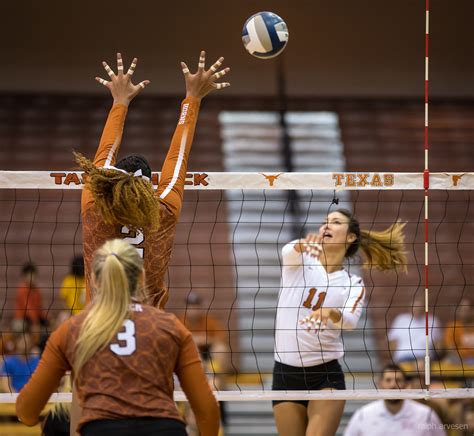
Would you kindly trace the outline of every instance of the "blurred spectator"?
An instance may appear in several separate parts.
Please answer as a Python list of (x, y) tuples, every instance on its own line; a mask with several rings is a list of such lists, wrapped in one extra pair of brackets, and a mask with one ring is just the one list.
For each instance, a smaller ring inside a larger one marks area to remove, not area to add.
[(37, 340), (38, 345), (41, 355), (44, 350), (46, 346), (47, 341), (49, 338), (49, 334), (55, 330), (66, 320), (71, 317), (71, 312), (68, 310), (60, 310), (49, 323), (49, 330), (43, 330), (43, 331)]
[[(412, 313), (403, 313), (398, 315), (394, 320), (388, 333), (389, 347), (394, 363), (398, 364), (417, 361), (423, 366), (426, 344), (426, 332), (425, 301), (424, 294), (418, 294), (413, 303)], [(429, 333), (430, 339), (429, 344), (430, 354), (435, 360), (439, 360), (439, 354), (442, 349), (442, 341), (443, 337), (442, 328), (437, 318), (430, 312), (428, 316)]]
[(219, 365), (221, 368), (226, 365), (224, 364), (225, 356), (224, 352), (226, 348), (227, 330), (218, 319), (209, 314), (209, 309), (204, 307), (201, 296), (194, 292), (190, 292), (187, 298), (186, 305), (186, 311), (181, 320), (186, 327), (191, 331), (194, 340), (201, 354), (206, 361), (211, 358), (211, 363)]
[[(29, 327), (37, 330), (39, 326), (47, 326), (47, 317), (45, 312), (42, 307), (41, 291), (36, 285), (36, 281), (37, 269), (34, 263), (29, 262), (24, 264), (21, 273), (21, 281), (17, 290), (15, 308), (15, 313), (13, 327), (14, 331), (18, 332), (22, 332)], [(26, 321), (27, 326), (23, 325)]]
[(0, 390), (3, 392), (19, 392), (28, 381), (39, 363), (39, 352), (33, 342), (31, 334), (27, 331), (15, 334), (15, 353), (5, 356), (3, 363), (0, 369)]
[[(184, 316), (180, 319), (186, 327), (191, 331), (195, 343), (201, 355), (205, 371), (209, 378), (211, 389), (222, 390), (225, 388), (225, 375), (228, 371), (229, 367), (229, 354), (227, 343), (227, 337), (228, 331), (218, 319), (209, 314), (209, 309), (204, 306), (201, 296), (191, 290), (186, 301), (186, 310)], [(226, 406), (224, 402), (220, 402), (222, 423), (226, 425)], [(193, 434), (192, 417), (186, 412), (186, 420), (189, 425), (187, 428), (189, 434)], [(223, 434), (223, 429), (221, 429), (219, 434)]]
[(452, 363), (461, 363), (465, 365), (474, 365), (474, 309), (472, 306), (472, 301), (463, 297), (457, 309), (455, 320), (447, 325), (444, 338), (447, 352), (446, 361)]
[(470, 399), (472, 400), (467, 400), (463, 412), (463, 418), (464, 416), (463, 422), (466, 424), (467, 428), (463, 434), (472, 436), (474, 433), (474, 400)]
[(74, 315), (78, 314), (84, 307), (86, 302), (86, 291), (84, 271), (84, 260), (82, 256), (75, 256), (72, 261), (70, 273), (63, 280), (60, 291), (60, 296), (64, 301), (71, 314)]
[[(435, 412), (429, 407), (412, 400), (391, 399), (372, 402), (362, 407), (353, 414), (344, 433), (344, 436), (373, 436), (377, 435), (390, 436), (447, 436), (443, 425)], [(383, 369), (379, 385), (379, 389), (405, 389), (407, 385), (407, 377), (403, 370), (397, 365), (388, 365)]]
[(13, 333), (8, 331), (4, 331), (0, 333), (0, 356), (3, 356), (11, 354), (14, 352), (15, 342), (15, 337)]

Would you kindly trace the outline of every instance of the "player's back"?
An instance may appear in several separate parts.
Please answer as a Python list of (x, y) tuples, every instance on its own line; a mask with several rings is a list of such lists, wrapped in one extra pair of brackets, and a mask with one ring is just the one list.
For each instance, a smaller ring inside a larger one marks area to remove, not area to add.
[[(85, 364), (76, 380), (80, 403), (84, 405), (81, 423), (99, 419), (113, 419), (144, 416), (180, 419), (173, 400), (173, 373), (177, 366), (185, 363), (180, 353), (184, 342), (192, 340), (191, 335), (175, 316), (150, 306), (133, 303), (130, 317), (124, 322), (124, 326), (106, 348), (99, 351)], [(70, 362), (74, 361), (74, 347), (82, 324), (88, 311), (71, 319), (68, 333), (67, 358)]]
[(155, 229), (144, 229), (144, 231), (131, 231), (125, 226), (105, 223), (99, 209), (92, 199), (90, 194), (86, 192), (84, 196), (87, 200), (83, 200), (82, 218), (83, 224), (83, 243), (85, 272), (88, 290), (90, 287), (92, 271), (91, 267), (96, 250), (107, 241), (118, 238), (126, 241), (135, 246), (143, 259), (147, 282), (147, 289), (146, 302), (154, 305), (166, 291), (164, 287), (164, 279), (171, 254), (176, 229), (177, 217), (164, 201), (160, 201), (160, 223)]

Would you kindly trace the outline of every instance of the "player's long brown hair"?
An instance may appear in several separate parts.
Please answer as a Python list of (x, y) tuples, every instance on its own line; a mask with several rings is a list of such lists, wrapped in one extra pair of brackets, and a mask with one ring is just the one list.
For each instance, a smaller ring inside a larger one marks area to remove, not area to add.
[(104, 220), (107, 224), (127, 226), (130, 230), (142, 230), (146, 228), (156, 229), (159, 224), (159, 201), (150, 182), (140, 177), (136, 177), (117, 170), (97, 167), (88, 159), (79, 153), (74, 152), (76, 161), (84, 171), (86, 175), (86, 188), (91, 192)]
[(349, 227), (348, 231), (356, 236), (356, 240), (349, 246), (346, 252), (346, 257), (353, 257), (360, 247), (366, 258), (364, 266), (368, 267), (373, 266), (380, 270), (389, 270), (399, 268), (406, 272), (407, 268), (407, 260), (404, 243), (405, 237), (404, 231), (405, 223), (398, 221), (393, 224), (383, 231), (377, 231), (361, 229), (358, 221), (350, 211), (345, 209), (339, 209), (334, 212), (338, 212), (349, 218)]
[(131, 299), (138, 291), (139, 278), (143, 270), (143, 261), (135, 248), (124, 240), (116, 239), (107, 242), (96, 251), (92, 265), (92, 270), (94, 282), (94, 292), (93, 303), (82, 325), (76, 346), (74, 364), (74, 369), (77, 375), (88, 360), (98, 351), (102, 350), (107, 346), (122, 327), (123, 321), (129, 316)]

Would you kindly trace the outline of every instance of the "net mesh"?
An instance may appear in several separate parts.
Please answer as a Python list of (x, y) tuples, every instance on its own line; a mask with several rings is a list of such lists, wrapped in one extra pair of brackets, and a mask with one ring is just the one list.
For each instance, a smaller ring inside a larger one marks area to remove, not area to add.
[[(419, 336), (425, 337), (424, 325), (417, 325), (418, 295), (424, 295), (424, 194), (421, 174), (341, 173), (283, 174), (221, 173), (194, 173), (188, 175), (187, 190), (167, 279), (171, 297), (166, 310), (174, 312), (188, 324), (202, 353), (206, 371), (219, 399), (340, 398), (440, 397), (469, 397), (474, 367), (474, 346), (469, 342), (474, 326), (469, 299), (474, 287), (474, 209), (471, 202), (474, 174), (435, 174), (431, 175), (429, 260), (430, 268), (429, 307), (433, 322), (429, 331), (432, 365), (430, 369), (432, 384), (429, 392), (424, 389), (424, 342), (420, 347)], [(316, 230), (329, 212), (341, 207), (353, 210), (365, 230), (380, 230), (399, 220), (406, 222), (407, 274), (396, 271), (381, 274), (374, 265), (362, 269), (363, 258), (357, 256), (345, 268), (363, 276), (367, 292), (367, 306), (355, 330), (342, 332), (345, 355), (341, 360), (348, 391), (299, 392), (272, 392), (271, 379), (274, 357), (275, 320), (281, 273), (281, 249), (287, 242)], [(25, 335), (14, 335), (15, 303), (24, 262), (34, 262), (38, 271), (37, 285), (42, 295), (42, 306), (49, 325), (32, 337), (37, 344), (71, 312), (62, 288), (71, 268), (71, 260), (82, 253), (80, 211), (80, 174), (63, 172), (0, 172), (0, 234), (3, 242), (0, 257), (2, 324), (2, 355), (4, 362), (10, 356), (27, 353)], [(402, 365), (412, 376), (412, 389), (393, 392), (377, 388), (381, 368), (387, 363), (400, 363), (399, 353), (405, 354)], [(395, 345), (390, 339), (402, 330), (410, 331), (408, 346)], [(460, 342), (459, 329), (447, 331), (454, 322), (462, 325), (467, 341)], [(15, 391), (11, 378), (2, 373), (11, 394)], [(80, 289), (72, 287), (75, 302), (80, 300)], [(15, 397), (7, 393), (0, 397), (1, 401), (13, 401)], [(406, 326), (396, 323), (404, 313)], [(297, 188), (297, 196), (290, 194)]]

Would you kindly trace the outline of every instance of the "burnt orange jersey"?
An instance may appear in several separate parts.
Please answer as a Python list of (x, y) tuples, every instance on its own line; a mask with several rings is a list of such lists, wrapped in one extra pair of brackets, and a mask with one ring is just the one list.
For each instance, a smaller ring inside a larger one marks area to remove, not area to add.
[[(123, 419), (138, 417), (181, 419), (173, 400), (173, 373), (176, 373), (201, 423), (202, 434), (217, 434), (219, 424), (218, 407), (207, 382), (191, 334), (175, 316), (151, 306), (134, 303), (122, 328), (105, 348), (97, 352), (85, 364), (75, 379), (75, 384), (82, 413), (79, 428), (87, 422), (102, 419)], [(64, 322), (50, 337), (37, 369), (29, 382), (21, 392), (17, 401), (17, 412), (20, 419), (27, 424), (34, 424), (49, 397), (57, 388), (64, 373), (73, 367), (76, 342), (83, 322), (88, 313), (88, 309)]]
[[(171, 254), (177, 222), (181, 211), (185, 178), (188, 158), (192, 143), (199, 110), (200, 100), (189, 96), (182, 102), (179, 120), (167, 155), (162, 169), (160, 181), (156, 194), (159, 198), (160, 204), (160, 224), (157, 230), (145, 230), (141, 232), (130, 232), (127, 227), (111, 225), (104, 223), (99, 210), (95, 205), (94, 198), (88, 189), (84, 189), (81, 202), (82, 206), (83, 240), (85, 269), (88, 290), (90, 288), (91, 263), (95, 251), (108, 240), (121, 237), (136, 246), (144, 259), (144, 267), (146, 272), (147, 288), (149, 298), (147, 302), (154, 305), (167, 302), (161, 298), (166, 292), (164, 285), (164, 278)], [(114, 165), (120, 144), (127, 111), (127, 106), (116, 103), (111, 109), (101, 138), (99, 147), (93, 163), (98, 167)]]

